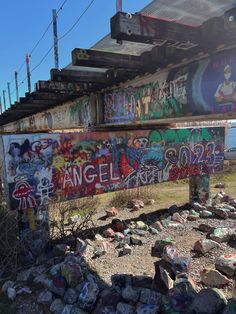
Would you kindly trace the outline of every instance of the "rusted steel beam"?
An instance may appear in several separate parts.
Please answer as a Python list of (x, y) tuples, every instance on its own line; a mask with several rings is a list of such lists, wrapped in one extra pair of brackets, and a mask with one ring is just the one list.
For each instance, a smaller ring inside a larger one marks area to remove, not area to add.
[(142, 63), (140, 57), (138, 56), (124, 54), (109, 52), (94, 50), (77, 48), (72, 51), (72, 65), (77, 66), (95, 67), (100, 68), (120, 68), (127, 69), (125, 68), (132, 69), (142, 69)]
[(83, 71), (77, 70), (79, 71), (71, 70), (61, 70), (51, 69), (51, 80), (56, 81), (63, 81), (70, 82), (72, 81), (76, 83), (80, 82), (83, 83), (108, 83), (110, 80), (109, 76), (105, 73), (104, 72), (88, 71)]
[(84, 85), (82, 84), (77, 83), (73, 82), (61, 82), (49, 80), (47, 81), (43, 81), (41, 80), (36, 83), (36, 91), (45, 92), (58, 92), (73, 93), (71, 92), (77, 93), (84, 89)]
[(124, 40), (136, 42), (147, 43), (151, 43), (162, 40), (165, 41), (171, 41), (175, 43), (178, 42), (180, 46), (185, 43), (185, 49), (190, 48), (194, 46), (199, 44), (201, 39), (201, 32), (200, 27), (196, 27), (176, 22), (153, 17), (147, 16), (140, 14), (132, 14), (123, 12), (119, 12), (111, 18), (111, 38), (119, 40)]

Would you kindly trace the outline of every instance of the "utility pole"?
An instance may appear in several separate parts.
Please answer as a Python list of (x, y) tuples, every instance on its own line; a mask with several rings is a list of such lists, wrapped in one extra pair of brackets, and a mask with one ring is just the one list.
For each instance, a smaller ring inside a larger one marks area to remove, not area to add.
[(5, 90), (2, 91), (3, 95), (3, 99), (4, 111), (6, 111), (6, 103)]
[(116, 10), (117, 14), (118, 12), (122, 12), (122, 0), (116, 0)]
[[(116, 13), (121, 12), (122, 12), (122, 0), (116, 0)], [(117, 44), (122, 45), (123, 41), (120, 39), (118, 39), (116, 40)]]
[(57, 25), (57, 12), (54, 8), (52, 11), (53, 19), (53, 31), (54, 47), (54, 56), (55, 68), (58, 69), (59, 69), (59, 65), (58, 48), (58, 42)]
[(28, 88), (28, 92), (31, 93), (31, 85), (30, 74), (31, 76), (30, 71), (29, 56), (27, 53), (26, 55), (26, 66), (27, 74)]
[(0, 98), (0, 114), (2, 114), (2, 106), (1, 95)]
[(7, 83), (8, 91), (9, 105), (9, 109), (11, 106), (11, 97), (10, 86), (10, 82)]
[(16, 70), (15, 72), (15, 79), (16, 93), (16, 98), (17, 102), (19, 102), (19, 98), (18, 85), (18, 74)]

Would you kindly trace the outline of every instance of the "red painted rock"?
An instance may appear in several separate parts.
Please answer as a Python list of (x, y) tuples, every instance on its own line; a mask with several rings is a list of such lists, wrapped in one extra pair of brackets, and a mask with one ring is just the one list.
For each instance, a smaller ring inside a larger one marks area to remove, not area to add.
[(172, 217), (172, 220), (178, 222), (182, 224), (185, 222), (187, 221), (183, 218), (185, 217), (183, 217), (178, 213), (174, 213)]
[(107, 215), (107, 217), (113, 217), (118, 215), (118, 210), (114, 207), (113, 207), (110, 209), (105, 210), (105, 211)]
[(222, 255), (218, 258), (217, 259), (215, 265), (216, 269), (225, 274), (228, 276), (232, 277), (233, 276), (235, 271), (236, 271), (236, 253), (233, 253), (229, 254)]
[(128, 208), (137, 209), (144, 208), (144, 204), (143, 200), (133, 199), (134, 200), (129, 201), (127, 206), (130, 207)]
[(215, 248), (219, 248), (220, 246), (221, 245), (217, 242), (212, 240), (206, 239), (201, 239), (196, 242), (195, 241), (194, 247), (194, 251), (199, 253), (204, 254)]
[(221, 273), (214, 269), (204, 268), (200, 273), (201, 281), (206, 285), (212, 287), (219, 287), (219, 288), (229, 283), (230, 281), (227, 277), (221, 274)]
[(124, 223), (118, 219), (113, 219), (112, 222), (112, 228), (115, 232), (119, 232), (123, 233), (126, 228)]
[(104, 229), (103, 236), (108, 238), (111, 237), (113, 238), (115, 235), (115, 233), (113, 229), (109, 228), (105, 230)]

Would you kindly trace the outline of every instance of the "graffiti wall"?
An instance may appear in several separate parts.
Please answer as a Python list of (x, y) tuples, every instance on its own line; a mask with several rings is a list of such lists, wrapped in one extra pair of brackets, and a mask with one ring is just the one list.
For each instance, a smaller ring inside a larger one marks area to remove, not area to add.
[(167, 72), (163, 72), (160, 76), (154, 74), (152, 83), (145, 84), (133, 87), (133, 86), (121, 89), (117, 89), (103, 95), (104, 105), (104, 119), (105, 123), (117, 123), (160, 119), (184, 117), (201, 115), (224, 114), (230, 113), (236, 115), (236, 49), (223, 52), (202, 60), (191, 63), (185, 66), (173, 69)]
[(93, 126), (96, 122), (96, 96), (92, 95), (89, 97), (85, 96), (80, 98), (76, 100), (46, 111), (44, 112), (33, 115), (12, 123), (3, 126), (3, 132), (19, 132), (49, 130), (58, 130), (69, 129)]
[(208, 128), (198, 129), (189, 129), (148, 130), (120, 132), (41, 134), (7, 135), (3, 137), (5, 161), (4, 159), (6, 175), (5, 179), (9, 195), (9, 204), (11, 208), (23, 211), (37, 207), (44, 207), (50, 202), (66, 200), (145, 185), (181, 179), (194, 175), (206, 174), (208, 175), (222, 169), (224, 156), (224, 128)]

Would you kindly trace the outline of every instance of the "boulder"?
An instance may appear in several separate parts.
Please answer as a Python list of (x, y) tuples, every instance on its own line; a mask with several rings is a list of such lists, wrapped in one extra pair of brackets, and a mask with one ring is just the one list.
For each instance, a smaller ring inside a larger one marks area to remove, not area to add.
[(9, 281), (11, 280), (7, 281), (2, 285), (1, 291), (4, 292), (6, 292), (8, 288), (13, 288), (14, 284), (15, 284), (14, 281)]
[(66, 277), (61, 276), (57, 276), (51, 281), (49, 287), (48, 287), (50, 291), (57, 295), (61, 297), (63, 297), (64, 294), (66, 290), (67, 286), (67, 282), (65, 278)]
[(7, 294), (9, 301), (14, 301), (15, 297), (16, 299), (16, 293), (17, 295), (15, 288), (11, 287), (10, 286), (7, 290)]
[(213, 227), (207, 224), (201, 224), (198, 226), (198, 230), (202, 232), (210, 233), (215, 229)]
[(42, 291), (39, 296), (38, 295), (37, 302), (40, 304), (45, 304), (43, 305), (50, 304), (52, 301), (52, 296), (53, 298), (52, 292), (46, 289), (47, 290)]
[(130, 238), (130, 243), (133, 245), (139, 245), (139, 246), (143, 244), (143, 243), (139, 236), (135, 235), (132, 235)]
[(113, 229), (109, 228), (103, 231), (103, 236), (107, 238), (113, 238), (115, 235), (115, 233)]
[(145, 288), (141, 288), (140, 293), (140, 302), (142, 303), (156, 305), (160, 305), (161, 303), (162, 295), (160, 293), (150, 289)]
[(231, 277), (233, 276), (235, 271), (236, 271), (236, 253), (231, 253), (223, 255), (222, 255), (216, 259), (215, 265), (216, 269), (223, 273), (224, 274)]
[(127, 207), (133, 209), (137, 209), (137, 210), (141, 208), (144, 208), (144, 204), (143, 200), (135, 199), (133, 199), (129, 201), (127, 205)]
[(206, 210), (206, 206), (202, 205), (197, 202), (194, 202), (192, 205), (193, 209), (198, 212), (201, 211)]
[(174, 259), (178, 255), (176, 247), (173, 245), (166, 245), (163, 249), (162, 258), (167, 262), (172, 263)]
[(67, 289), (67, 290), (64, 295), (64, 299), (65, 303), (72, 305), (72, 304), (76, 303), (76, 302), (78, 298), (76, 290), (72, 288), (71, 288)]
[(67, 282), (70, 287), (74, 287), (78, 284), (83, 281), (83, 274), (81, 268), (79, 264), (73, 261), (69, 261), (71, 262), (64, 262), (61, 267), (61, 273), (65, 278)]
[(24, 282), (29, 280), (31, 276), (31, 268), (27, 269), (19, 273), (18, 272), (17, 278), (17, 282)]
[(112, 228), (115, 232), (119, 232), (123, 233), (126, 228), (125, 224), (121, 221), (118, 219), (113, 219), (112, 222)]
[(125, 244), (123, 248), (122, 255), (126, 255), (131, 254), (132, 250), (132, 248), (127, 244)]
[(205, 289), (202, 289), (196, 296), (193, 301), (192, 305), (191, 305), (189, 313), (208, 314), (212, 314), (221, 313), (224, 309), (227, 303), (227, 301), (224, 295), (221, 291), (216, 288), (209, 288)]
[(175, 283), (173, 288), (169, 290), (169, 301), (172, 309), (178, 312), (185, 313), (187, 312), (187, 310), (195, 298), (197, 294), (197, 293), (191, 281), (190, 281), (187, 276), (186, 278), (180, 279), (176, 282)]
[(229, 218), (229, 210), (225, 208), (219, 207), (212, 207), (211, 210), (214, 214), (220, 218), (225, 219)]
[(211, 211), (205, 210), (204, 210), (200, 212), (200, 218), (210, 218), (214, 217), (214, 215)]
[[(115, 310), (117, 306), (117, 304), (121, 301), (121, 297), (120, 294), (115, 291), (111, 289), (105, 289), (100, 293), (98, 302), (93, 312), (94, 314), (113, 313), (115, 314)], [(108, 310), (109, 308), (109, 312)]]
[(210, 235), (210, 239), (211, 239), (219, 243), (227, 242), (229, 240), (230, 236), (230, 232), (228, 228), (219, 227), (219, 228), (214, 229), (212, 233)]
[(172, 219), (174, 221), (178, 222), (182, 224), (186, 222), (186, 221), (180, 214), (176, 212), (176, 213), (173, 214)]
[(135, 307), (126, 303), (120, 302), (117, 305), (116, 310), (116, 314), (135, 314)]
[(178, 274), (185, 273), (189, 273), (190, 271), (191, 263), (191, 259), (186, 257), (180, 256), (175, 256), (172, 263), (173, 269), (176, 275)]
[(118, 209), (114, 207), (111, 208), (106, 210), (105, 210), (107, 217), (113, 217), (118, 215)]
[(170, 276), (167, 270), (166, 270), (160, 266), (160, 272), (161, 278), (167, 290), (169, 290), (173, 288), (174, 284), (174, 282)]
[(221, 247), (219, 243), (209, 239), (201, 239), (197, 241), (196, 241), (194, 245), (194, 251), (198, 253), (205, 254), (213, 249)]
[(63, 312), (64, 306), (64, 305), (61, 299), (57, 298), (58, 299), (55, 299), (52, 303), (50, 307), (50, 311), (54, 314), (61, 314)]
[(96, 283), (89, 282), (85, 282), (82, 290), (80, 294), (79, 293), (78, 303), (81, 308), (89, 312), (93, 310), (95, 304), (99, 293), (99, 289)]
[(152, 248), (152, 255), (154, 256), (158, 256), (162, 255), (164, 250), (165, 246), (173, 244), (172, 243), (172, 238), (168, 237), (168, 238), (161, 240), (157, 240)]
[(114, 236), (114, 237), (116, 241), (120, 241), (121, 240), (125, 238), (123, 237), (125, 237), (123, 233), (120, 232), (116, 232)]
[(199, 219), (200, 218), (200, 214), (194, 210), (190, 210), (190, 215), (189, 213), (188, 220), (191, 221), (195, 221)]
[(229, 301), (225, 309), (222, 314), (235, 314), (236, 312), (236, 300), (233, 300), (233, 299)]
[(139, 305), (136, 309), (136, 314), (157, 314), (159, 312), (160, 306), (148, 304), (143, 304)]
[(229, 283), (230, 281), (229, 279), (216, 270), (214, 269), (206, 268), (201, 271), (200, 272), (201, 282), (210, 287), (219, 287), (219, 288)]
[(155, 229), (159, 231), (160, 233), (164, 228), (160, 221), (157, 221), (153, 223), (152, 224), (150, 227)]
[(131, 286), (129, 285), (127, 286), (126, 287), (122, 289), (122, 293), (121, 294), (123, 299), (127, 302), (134, 302), (136, 303), (138, 301), (139, 297), (139, 291)]
[(174, 280), (176, 275), (175, 274), (173, 270), (173, 268), (171, 264), (163, 260), (160, 260), (154, 263), (155, 267), (155, 275), (153, 281), (155, 288), (157, 288), (157, 290), (164, 294), (168, 292), (168, 289), (164, 279), (162, 279), (163, 273), (161, 269), (161, 268), (167, 271), (169, 277), (173, 280)]

